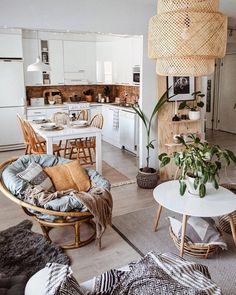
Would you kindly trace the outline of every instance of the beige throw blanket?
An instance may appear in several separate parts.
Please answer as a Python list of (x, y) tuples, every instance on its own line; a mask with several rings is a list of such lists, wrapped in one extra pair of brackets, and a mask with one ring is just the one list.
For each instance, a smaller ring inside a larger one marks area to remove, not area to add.
[(39, 185), (33, 188), (29, 188), (26, 192), (24, 201), (32, 204), (38, 206), (42, 207), (48, 202), (57, 198), (61, 198), (69, 195), (73, 197), (78, 199), (91, 213), (94, 217), (95, 225), (96, 223), (96, 229), (97, 241), (99, 244), (99, 248), (101, 245), (101, 237), (105, 230), (107, 225), (111, 225), (112, 214), (113, 202), (112, 197), (109, 191), (105, 189), (101, 188), (93, 188), (88, 192), (79, 192), (75, 190), (70, 190), (52, 193), (43, 190)]
[(78, 198), (81, 203), (85, 205), (94, 217), (95, 222), (96, 226), (97, 241), (98, 243), (100, 249), (101, 247), (101, 237), (103, 234), (105, 230), (107, 225), (111, 225), (112, 223), (112, 214), (113, 202), (112, 197), (109, 191), (102, 188), (92, 188), (89, 193), (84, 192), (80, 193), (77, 193), (76, 196)]

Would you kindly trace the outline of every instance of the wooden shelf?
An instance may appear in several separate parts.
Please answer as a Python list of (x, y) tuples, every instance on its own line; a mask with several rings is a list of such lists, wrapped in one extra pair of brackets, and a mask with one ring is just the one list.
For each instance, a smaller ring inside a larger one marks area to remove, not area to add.
[(189, 123), (201, 122), (203, 120), (199, 119), (197, 120), (186, 120), (174, 121), (170, 121), (174, 124)]
[[(183, 144), (181, 143), (166, 143), (165, 146), (170, 147), (183, 146)], [(193, 141), (189, 142), (185, 143), (187, 144), (193, 144)]]

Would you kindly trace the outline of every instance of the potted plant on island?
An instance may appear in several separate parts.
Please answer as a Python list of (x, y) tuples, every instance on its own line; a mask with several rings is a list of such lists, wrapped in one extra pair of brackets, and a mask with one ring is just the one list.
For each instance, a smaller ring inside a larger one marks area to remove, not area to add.
[(196, 91), (198, 92), (194, 92), (191, 94), (194, 98), (192, 105), (193, 106), (189, 106), (186, 101), (181, 102), (178, 109), (181, 110), (185, 108), (189, 109), (189, 119), (192, 120), (198, 120), (201, 118), (201, 114), (199, 108), (203, 108), (204, 106), (204, 102), (200, 100), (199, 102), (199, 98), (201, 99), (205, 97), (205, 94), (201, 93), (201, 91)]
[(83, 93), (85, 96), (86, 101), (88, 102), (92, 102), (93, 98), (92, 99), (94, 92), (92, 89), (87, 89), (89, 90), (85, 90)]
[(193, 143), (187, 144), (185, 140), (181, 137), (178, 137), (180, 143), (182, 143), (184, 147), (184, 150), (180, 152), (175, 152), (169, 157), (165, 152), (158, 156), (161, 163), (161, 167), (163, 167), (170, 163), (172, 157), (177, 167), (176, 176), (179, 169), (181, 172), (180, 176), (178, 177), (180, 186), (180, 194), (184, 195), (187, 189), (190, 194), (197, 195), (201, 197), (205, 196), (207, 192), (207, 188), (212, 184), (215, 189), (219, 189), (219, 172), (223, 165), (228, 166), (232, 163), (236, 164), (236, 158), (233, 152), (227, 149), (222, 149), (217, 145), (211, 145), (207, 142), (201, 142), (199, 137), (195, 136), (193, 133), (188, 136), (192, 139)]
[(157, 186), (158, 176), (158, 171), (155, 169), (149, 166), (150, 158), (150, 149), (154, 149), (154, 147), (153, 143), (155, 140), (150, 138), (151, 134), (151, 130), (152, 122), (155, 116), (159, 110), (160, 110), (164, 103), (174, 96), (168, 97), (168, 92), (170, 88), (161, 96), (154, 108), (152, 113), (149, 119), (148, 119), (141, 109), (138, 103), (132, 106), (132, 107), (136, 113), (142, 121), (146, 131), (146, 154), (147, 152), (146, 161), (146, 166), (142, 168), (140, 168), (137, 177), (137, 183), (139, 187), (147, 189), (151, 189), (156, 187)]

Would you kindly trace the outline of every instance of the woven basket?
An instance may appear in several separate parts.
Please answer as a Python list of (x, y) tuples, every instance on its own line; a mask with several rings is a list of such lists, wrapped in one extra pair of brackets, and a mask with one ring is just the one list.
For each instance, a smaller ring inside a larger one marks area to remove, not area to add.
[(148, 189), (152, 189), (156, 187), (158, 182), (158, 171), (156, 171), (156, 169), (154, 173), (146, 173), (142, 171), (142, 168), (141, 168), (138, 173), (136, 179), (137, 179), (137, 183), (140, 188)]
[[(204, 246), (194, 245), (184, 242), (184, 254), (198, 258), (203, 258), (207, 259), (209, 255), (211, 255), (217, 252), (220, 248), (219, 246), (215, 245)], [(173, 240), (177, 248), (180, 250), (180, 242), (175, 235), (172, 230), (171, 226), (169, 226), (169, 232), (170, 236)]]
[[(230, 223), (228, 215), (224, 215), (224, 216), (219, 217), (219, 227), (221, 230), (230, 234), (232, 234), (231, 230)], [(234, 183), (230, 184), (224, 184), (220, 185), (222, 186), (236, 194), (236, 184), (232, 184)], [(236, 211), (235, 211), (230, 215), (232, 215), (234, 222), (235, 228), (236, 226)]]

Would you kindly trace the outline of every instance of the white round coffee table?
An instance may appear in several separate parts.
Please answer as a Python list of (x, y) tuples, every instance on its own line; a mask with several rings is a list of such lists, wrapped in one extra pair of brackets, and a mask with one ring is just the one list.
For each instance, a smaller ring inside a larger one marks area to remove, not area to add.
[(231, 213), (236, 210), (236, 197), (234, 193), (224, 187), (220, 187), (216, 191), (210, 184), (207, 188), (207, 195), (203, 198), (189, 194), (187, 190), (183, 197), (179, 194), (179, 180), (174, 180), (172, 181), (164, 182), (156, 187), (153, 192), (154, 198), (159, 205), (154, 223), (154, 231), (158, 230), (157, 229), (161, 213), (163, 207), (172, 211), (183, 215), (182, 226), (181, 243), (180, 252), (180, 256), (183, 256), (184, 252), (184, 238), (186, 230), (187, 216), (206, 217), (215, 217), (224, 215), (228, 215), (229, 217), (232, 234), (235, 245), (236, 247), (236, 235), (234, 223)]

